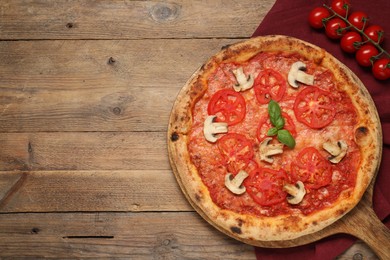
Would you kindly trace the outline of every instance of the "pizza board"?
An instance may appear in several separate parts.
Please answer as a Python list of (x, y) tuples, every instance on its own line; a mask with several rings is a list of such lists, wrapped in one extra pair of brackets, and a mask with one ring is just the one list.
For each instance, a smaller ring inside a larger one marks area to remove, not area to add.
[[(380, 163), (380, 158), (376, 166), (375, 171), (365, 192), (357, 205), (348, 212), (343, 213), (340, 218), (318, 231), (314, 232), (289, 240), (279, 240), (275, 241), (269, 240), (266, 241), (245, 239), (228, 232), (222, 227), (216, 224), (196, 203), (193, 198), (188, 192), (186, 185), (181, 176), (176, 161), (173, 157), (182, 157), (171, 145), (168, 145), (169, 158), (173, 172), (182, 191), (193, 208), (210, 224), (223, 233), (231, 237), (240, 241), (254, 246), (272, 248), (280, 248), (293, 247), (310, 243), (332, 235), (341, 233), (353, 235), (367, 243), (381, 259), (390, 259), (390, 247), (385, 245), (390, 245), (390, 231), (377, 217), (372, 207), (372, 198), (374, 186), (374, 182)], [(175, 122), (179, 119), (174, 112), (175, 104), (172, 110), (168, 128), (168, 143), (174, 141), (179, 137), (175, 135), (177, 129), (174, 129)], [(188, 95), (188, 90), (183, 88), (178, 95), (178, 98)], [(380, 157), (382, 153), (382, 137), (380, 129), (377, 138), (380, 139)], [(199, 74), (200, 67), (192, 76), (186, 84)], [(371, 96), (363, 85), (362, 90), (366, 96)], [(379, 118), (376, 111), (375, 116), (380, 123)], [(351, 72), (355, 78), (356, 76)], [(362, 83), (358, 80), (361, 85)]]
[[(343, 217), (334, 223), (320, 231), (291, 240), (275, 241), (257, 241), (249, 242), (246, 240), (244, 241), (236, 237), (232, 237), (240, 241), (257, 247), (276, 248), (285, 248), (294, 247), (311, 243), (336, 234), (349, 234), (364, 241), (381, 259), (390, 259), (390, 232), (388, 228), (379, 220), (372, 207), (372, 199), (375, 181), (373, 180), (370, 184), (367, 190), (358, 205)], [(173, 171), (176, 178), (183, 193), (191, 205), (207, 222), (226, 235), (231, 236), (218, 226), (205, 215), (202, 210), (198, 208), (196, 204), (192, 201), (185, 188), (184, 188), (176, 169), (173, 166)]]

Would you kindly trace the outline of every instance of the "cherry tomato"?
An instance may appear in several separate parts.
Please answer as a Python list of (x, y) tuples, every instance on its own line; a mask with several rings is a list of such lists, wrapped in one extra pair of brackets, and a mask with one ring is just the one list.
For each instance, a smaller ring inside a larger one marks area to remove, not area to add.
[[(268, 115), (266, 116), (265, 116), (259, 121), (259, 125), (257, 131), (257, 137), (259, 141), (260, 142), (264, 140), (264, 139), (269, 136), (267, 134), (269, 129), (273, 127)], [(285, 124), (283, 128), (289, 131), (294, 138), (296, 135), (296, 128), (294, 123), (290, 116), (286, 113), (282, 111), (282, 116), (285, 120)]]
[(348, 11), (350, 7), (350, 1), (348, 0), (333, 0), (330, 6), (335, 12), (343, 17), (345, 17), (347, 13), (347, 9)]
[(377, 25), (372, 25), (368, 27), (363, 32), (371, 39), (375, 42), (377, 42), (382, 43), (384, 39), (384, 30), (381, 26)]
[(372, 65), (372, 63), (371, 58), (379, 54), (379, 52), (376, 47), (370, 44), (365, 44), (367, 45), (363, 45), (356, 53), (355, 57), (359, 65), (360, 64), (361, 66), (368, 67)]
[(235, 133), (228, 133), (220, 138), (217, 142), (218, 148), (224, 160), (227, 167), (230, 168), (237, 168), (237, 164), (243, 163), (245, 166), (248, 165), (254, 154), (253, 146), (252, 145), (252, 141), (245, 137), (244, 135)]
[(374, 62), (372, 69), (372, 70), (374, 77), (380, 80), (385, 80), (390, 78), (390, 59), (386, 58), (382, 58)]
[(249, 173), (248, 179), (245, 179), (244, 184), (248, 193), (252, 198), (255, 202), (262, 206), (269, 206), (277, 204), (282, 202), (287, 198), (287, 193), (283, 190), (283, 186), (288, 182), (288, 178), (286, 173), (283, 169), (277, 170), (266, 168), (259, 168)]
[(355, 53), (358, 49), (359, 42), (360, 44), (362, 42), (362, 38), (360, 34), (358, 32), (354, 31), (349, 31), (351, 32), (347, 32), (341, 39), (340, 44), (342, 50), (348, 53)]
[(346, 32), (345, 28), (348, 26), (346, 24), (342, 19), (338, 18), (333, 18), (326, 23), (325, 29), (325, 33), (329, 38), (334, 39), (338, 39), (342, 37)]
[(362, 30), (364, 26), (365, 26), (368, 19), (368, 15), (365, 13), (360, 11), (356, 11), (356, 12), (351, 13), (348, 18), (348, 21), (357, 28), (357, 29)]
[(224, 89), (220, 90), (213, 95), (208, 105), (208, 115), (217, 115), (217, 122), (225, 122), (229, 125), (233, 125), (239, 123), (244, 119), (246, 112), (246, 104), (245, 100), (241, 94), (230, 89)]
[(333, 120), (335, 116), (336, 112), (335, 108), (335, 104), (331, 96), (331, 93), (313, 86), (304, 89), (298, 94), (294, 104), (294, 112), (297, 120), (302, 123), (314, 129), (319, 129), (324, 127), (330, 124)]
[(309, 14), (308, 21), (309, 23), (313, 28), (320, 29), (323, 27), (324, 27), (323, 19), (324, 19), (330, 16), (330, 12), (324, 7), (315, 7)]
[(313, 189), (317, 189), (327, 185), (331, 182), (332, 174), (331, 164), (323, 157), (316, 148), (312, 147), (307, 147), (300, 151), (296, 159), (292, 162), (291, 167), (291, 177), (294, 183), (299, 180), (305, 183), (305, 187)]
[(271, 99), (275, 101), (280, 101), (284, 95), (285, 91), (286, 91), (287, 85), (286, 81), (280, 73), (272, 69), (265, 69), (259, 73), (255, 80), (254, 85), (254, 89), (257, 100), (262, 104), (268, 104)]

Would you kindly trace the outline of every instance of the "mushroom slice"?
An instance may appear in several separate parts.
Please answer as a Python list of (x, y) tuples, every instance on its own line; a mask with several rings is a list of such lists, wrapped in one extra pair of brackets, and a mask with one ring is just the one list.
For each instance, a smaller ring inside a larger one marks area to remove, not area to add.
[(331, 162), (335, 164), (339, 163), (344, 157), (346, 155), (348, 148), (348, 147), (347, 143), (343, 140), (340, 140), (334, 143), (330, 142), (325, 142), (323, 145), (323, 149), (332, 155), (327, 159)]
[(288, 76), (288, 81), (291, 86), (295, 88), (298, 88), (298, 82), (303, 83), (307, 85), (313, 85), (314, 83), (314, 76), (306, 73), (302, 70), (306, 70), (306, 66), (303, 62), (299, 61), (294, 63), (293, 63), (290, 69)]
[(225, 186), (233, 193), (237, 195), (241, 195), (241, 194), (245, 193), (246, 189), (244, 186), (242, 186), (243, 181), (248, 177), (248, 173), (246, 171), (242, 170), (240, 170), (235, 177), (230, 173), (228, 173), (225, 177)]
[(204, 127), (203, 130), (206, 140), (213, 143), (217, 141), (218, 139), (216, 136), (216, 134), (223, 133), (227, 133), (228, 131), (228, 127), (227, 123), (224, 122), (216, 123), (214, 121), (216, 117), (215, 115), (212, 115), (207, 117), (204, 123)]
[(237, 81), (237, 82), (233, 87), (236, 92), (244, 91), (249, 89), (253, 86), (254, 82), (254, 78), (253, 75), (249, 74), (248, 76), (245, 75), (243, 71), (243, 67), (239, 67), (239, 68), (232, 70), (232, 72), (234, 75)]
[(272, 139), (271, 137), (266, 137), (260, 144), (260, 149), (259, 147), (260, 155), (260, 160), (265, 161), (269, 163), (273, 163), (274, 159), (273, 160), (272, 156), (275, 155), (283, 153), (283, 147), (284, 145), (280, 143), (275, 144), (271, 144), (269, 143), (273, 140)]
[(289, 195), (287, 198), (288, 203), (293, 204), (298, 204), (302, 201), (304, 196), (305, 196), (306, 192), (304, 185), (301, 181), (297, 181), (297, 182), (295, 185), (291, 184), (287, 184), (283, 186), (283, 188)]

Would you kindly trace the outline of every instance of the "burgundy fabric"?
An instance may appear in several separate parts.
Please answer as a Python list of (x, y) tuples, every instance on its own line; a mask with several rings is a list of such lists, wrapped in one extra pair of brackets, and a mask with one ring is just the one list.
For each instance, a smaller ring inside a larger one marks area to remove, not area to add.
[[(323, 30), (316, 30), (311, 28), (308, 23), (307, 18), (310, 11), (314, 8), (325, 4), (329, 5), (331, 1), (284, 0), (277, 0), (274, 5), (254, 33), (253, 36), (270, 35), (275, 34), (286, 35), (298, 38), (314, 44), (325, 49), (346, 65), (359, 77), (371, 94), (377, 107), (381, 119), (383, 134), (383, 154), (381, 166), (376, 181), (374, 190), (373, 205), (375, 211), (379, 218), (390, 228), (390, 132), (390, 80), (382, 81), (375, 80), (370, 70), (359, 66), (352, 55), (344, 53), (341, 49), (338, 41), (328, 39)], [(333, 259), (344, 251), (353, 244), (356, 239), (352, 236), (340, 234), (326, 238), (311, 244), (292, 248), (279, 249), (255, 248), (256, 257), (263, 260), (270, 259), (316, 259), (320, 260)], [(383, 27), (385, 32), (385, 40), (381, 46), (388, 52), (390, 51), (390, 0), (377, 0), (373, 1), (361, 0), (351, 0), (351, 11), (365, 11), (369, 16), (370, 20), (370, 24), (377, 24)]]

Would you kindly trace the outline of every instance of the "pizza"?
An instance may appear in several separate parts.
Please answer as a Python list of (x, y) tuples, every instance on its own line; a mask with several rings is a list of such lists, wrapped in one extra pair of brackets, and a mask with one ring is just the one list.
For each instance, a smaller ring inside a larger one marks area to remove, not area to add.
[(295, 38), (277, 35), (254, 38), (223, 47), (195, 72), (178, 94), (171, 113), (168, 129), (168, 149), (171, 166), (181, 189), (194, 209), (206, 220), (222, 232), (241, 241), (255, 245), (260, 241), (278, 241), (291, 240), (322, 230), (346, 214), (357, 204), (376, 173), (380, 163), (382, 147), (381, 127), (376, 108), (367, 90), (358, 78), (344, 65), (323, 49)]

